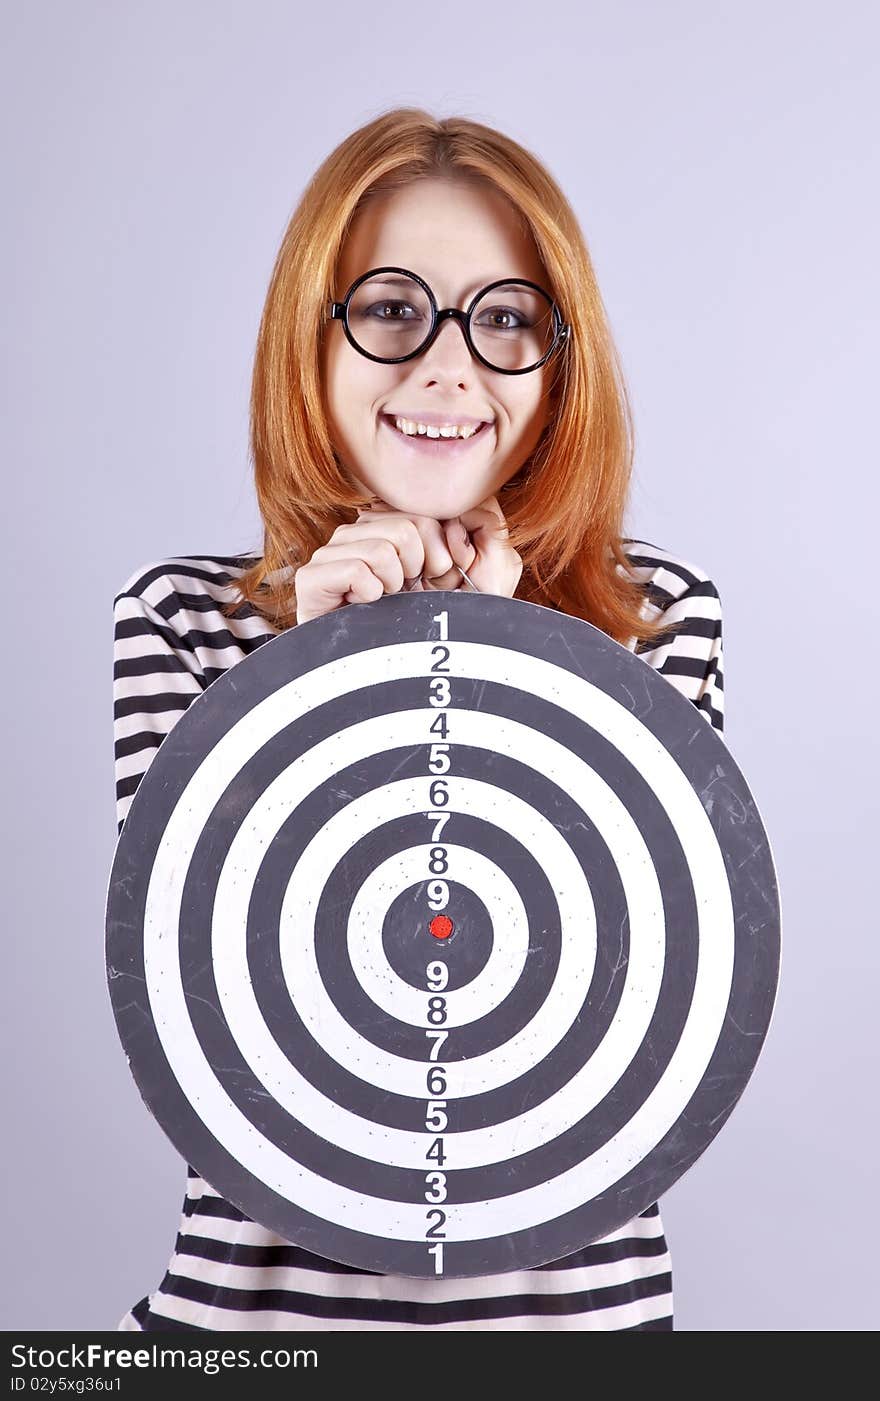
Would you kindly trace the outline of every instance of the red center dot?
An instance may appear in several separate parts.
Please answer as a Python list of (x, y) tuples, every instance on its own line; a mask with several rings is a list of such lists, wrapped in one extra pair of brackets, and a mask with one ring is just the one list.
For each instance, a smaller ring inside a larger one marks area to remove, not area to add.
[(429, 925), (430, 933), (436, 938), (441, 939), (445, 939), (449, 937), (453, 931), (454, 926), (451, 920), (445, 915), (437, 915), (431, 921)]

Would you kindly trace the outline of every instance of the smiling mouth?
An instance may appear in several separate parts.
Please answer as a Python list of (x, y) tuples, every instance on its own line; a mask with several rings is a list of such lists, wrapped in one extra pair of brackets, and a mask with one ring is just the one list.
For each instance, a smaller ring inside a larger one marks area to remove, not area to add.
[(483, 422), (469, 438), (434, 436), (426, 434), (407, 434), (398, 428), (392, 416), (383, 412), (380, 416), (380, 420), (398, 440), (418, 453), (433, 456), (442, 456), (459, 455), (468, 451), (477, 440), (484, 436), (484, 431), (493, 425)]

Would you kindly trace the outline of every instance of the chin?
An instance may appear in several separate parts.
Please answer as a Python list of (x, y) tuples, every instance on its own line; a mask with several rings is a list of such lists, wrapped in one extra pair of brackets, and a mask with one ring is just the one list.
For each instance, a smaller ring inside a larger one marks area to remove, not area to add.
[(453, 518), (470, 509), (484, 499), (485, 493), (474, 495), (473, 491), (465, 494), (460, 491), (434, 491), (430, 493), (415, 491), (408, 493), (403, 489), (391, 495), (385, 495), (381, 498), (401, 512), (426, 516), (441, 520)]

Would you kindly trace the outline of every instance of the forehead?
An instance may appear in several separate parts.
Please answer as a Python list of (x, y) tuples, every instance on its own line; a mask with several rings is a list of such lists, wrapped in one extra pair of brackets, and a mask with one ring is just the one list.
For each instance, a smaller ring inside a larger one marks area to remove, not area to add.
[(504, 194), (479, 181), (457, 177), (426, 177), (392, 193), (383, 193), (366, 204), (352, 224), (339, 260), (340, 295), (361, 273), (378, 266), (400, 266), (417, 273), (429, 283), (441, 304), (454, 304), (483, 285), (504, 277), (517, 277), (541, 282), (547, 279), (530, 229)]

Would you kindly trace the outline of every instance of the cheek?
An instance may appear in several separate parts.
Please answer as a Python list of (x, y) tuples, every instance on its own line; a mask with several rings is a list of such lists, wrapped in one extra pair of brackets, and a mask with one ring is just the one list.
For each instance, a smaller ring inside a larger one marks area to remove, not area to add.
[(509, 397), (507, 418), (517, 438), (533, 436), (540, 432), (547, 420), (550, 408), (543, 382), (534, 385), (530, 384), (518, 387), (519, 392)]
[(326, 378), (328, 408), (332, 419), (351, 445), (367, 444), (378, 427), (378, 411), (384, 400), (390, 397), (394, 387), (386, 367), (376, 365), (359, 355), (346, 344), (343, 349), (327, 357)]

